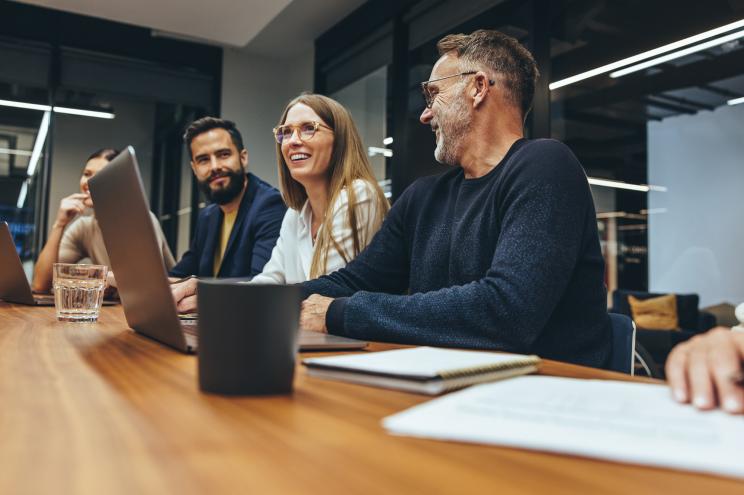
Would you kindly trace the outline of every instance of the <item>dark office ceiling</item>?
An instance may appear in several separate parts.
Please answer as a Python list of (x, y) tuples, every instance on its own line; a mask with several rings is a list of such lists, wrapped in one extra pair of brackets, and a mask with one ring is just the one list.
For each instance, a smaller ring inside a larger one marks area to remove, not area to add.
[[(726, 104), (727, 100), (744, 95), (744, 38), (615, 79), (604, 74), (552, 91), (553, 132), (570, 145), (592, 173), (634, 182), (646, 182), (646, 123), (680, 115), (711, 111)], [(551, 3), (552, 41), (552, 81), (559, 80), (744, 18), (744, 0), (653, 0), (564, 0)]]

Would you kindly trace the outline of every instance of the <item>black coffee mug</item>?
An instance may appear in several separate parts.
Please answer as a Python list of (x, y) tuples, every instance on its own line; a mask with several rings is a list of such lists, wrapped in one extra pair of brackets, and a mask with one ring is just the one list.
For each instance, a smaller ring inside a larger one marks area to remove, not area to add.
[(233, 281), (217, 280), (199, 280), (197, 289), (199, 322), (198, 369), (200, 390), (207, 392), (234, 395), (255, 395), (286, 394), (292, 391), (295, 361), (298, 345), (299, 316), (302, 297), (301, 288), (294, 286), (270, 285), (252, 285)]

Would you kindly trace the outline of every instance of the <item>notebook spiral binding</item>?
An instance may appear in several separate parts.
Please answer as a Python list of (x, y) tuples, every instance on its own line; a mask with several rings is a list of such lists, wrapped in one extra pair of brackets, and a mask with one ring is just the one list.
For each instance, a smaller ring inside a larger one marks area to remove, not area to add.
[(501, 363), (463, 368), (456, 370), (438, 372), (439, 376), (444, 379), (453, 379), (461, 377), (467, 377), (484, 373), (499, 371), (536, 365), (540, 362), (540, 358), (535, 355), (530, 355), (522, 359)]

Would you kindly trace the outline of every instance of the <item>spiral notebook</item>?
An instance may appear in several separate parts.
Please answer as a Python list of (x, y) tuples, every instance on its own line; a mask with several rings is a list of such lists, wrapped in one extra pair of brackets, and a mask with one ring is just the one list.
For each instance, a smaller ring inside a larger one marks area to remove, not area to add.
[(486, 352), (444, 349), (427, 347), (412, 348), (361, 354), (313, 358), (302, 360), (310, 376), (431, 395), (436, 395), (472, 385), (535, 372), (540, 362), (539, 357), (532, 355), (499, 354)]

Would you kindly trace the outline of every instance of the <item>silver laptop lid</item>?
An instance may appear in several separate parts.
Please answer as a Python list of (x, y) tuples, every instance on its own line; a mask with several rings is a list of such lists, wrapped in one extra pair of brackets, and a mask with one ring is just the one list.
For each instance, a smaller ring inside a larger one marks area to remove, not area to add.
[(10, 232), (9, 225), (5, 222), (0, 222), (0, 265), (2, 268), (0, 271), (0, 299), (10, 302), (33, 305), (35, 303), (32, 292), (27, 279)]
[(134, 150), (130, 145), (102, 169), (88, 182), (97, 220), (100, 227), (116, 281), (128, 325), (136, 331), (185, 352), (187, 347), (170, 289), (166, 270), (151, 217), (136, 159)]

